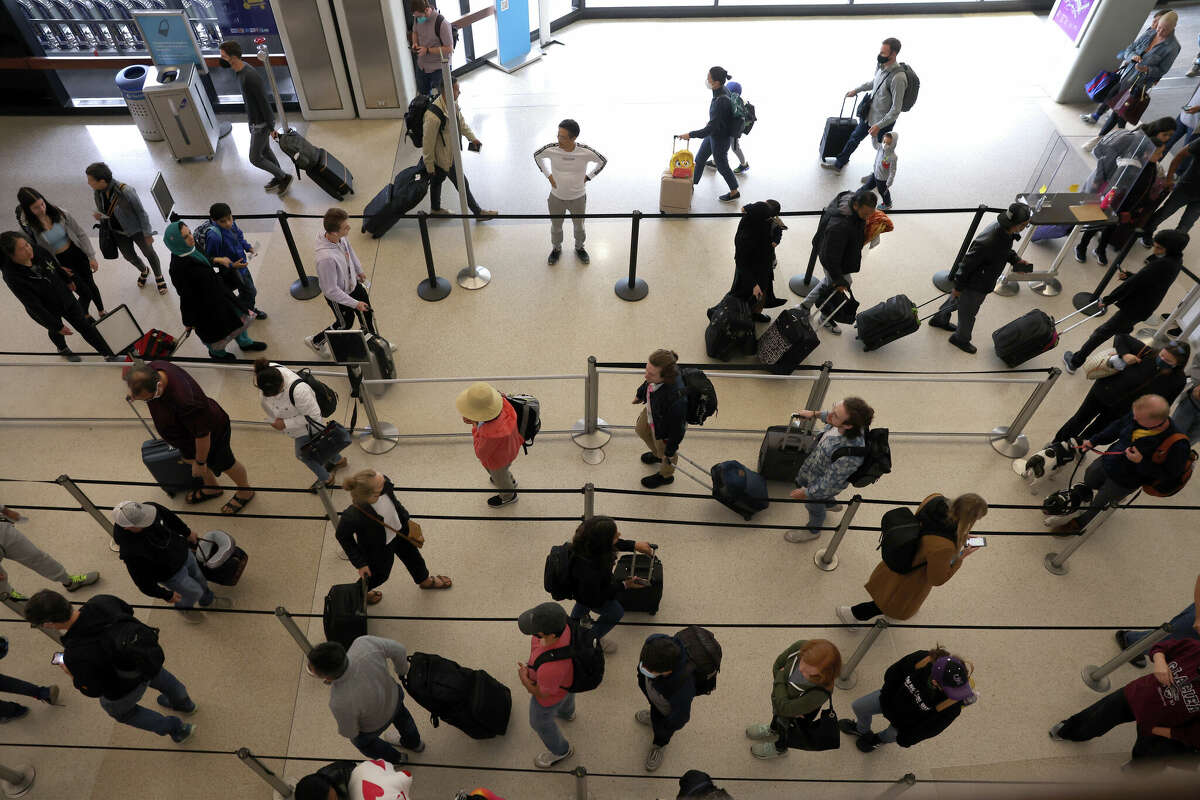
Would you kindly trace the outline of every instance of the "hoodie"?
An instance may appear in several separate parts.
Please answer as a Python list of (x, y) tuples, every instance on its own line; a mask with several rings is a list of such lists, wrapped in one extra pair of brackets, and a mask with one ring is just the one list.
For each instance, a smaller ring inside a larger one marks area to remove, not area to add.
[(77, 303), (63, 279), (52, 256), (39, 246), (34, 247), (33, 267), (27, 267), (5, 257), (0, 268), (5, 283), (22, 304), (30, 318), (50, 332), (58, 332), (63, 326), (63, 316)]
[(335, 243), (328, 240), (324, 234), (319, 234), (315, 244), (315, 257), (319, 283), (322, 291), (329, 301), (353, 308), (360, 302), (349, 294), (358, 286), (360, 276), (364, 274), (359, 260), (348, 240), (344, 238)]
[(472, 427), (472, 435), (476, 454), (484, 468), (490, 470), (498, 470), (510, 465), (516, 458), (525, 439), (517, 428), (517, 418), (515, 410), (506, 398), (502, 398), (502, 410), (496, 418), (485, 422), (475, 423)]
[(1200, 694), (1196, 691), (1200, 683), (1200, 643), (1190, 639), (1168, 639), (1153, 647), (1149, 652), (1151, 658), (1159, 652), (1164, 655), (1171, 678), (1170, 686), (1162, 686), (1155, 675), (1146, 675), (1136, 679), (1125, 686), (1123, 691), (1135, 718), (1139, 731), (1148, 734), (1154, 726), (1170, 728), (1172, 739), (1200, 749)]
[[(681, 730), (690, 718), (690, 709), (695, 696), (695, 678), (689, 663), (686, 648), (676, 637), (672, 640), (679, 646), (680, 654), (671, 672), (648, 680), (639, 669), (636, 673), (639, 687), (650, 702), (652, 710), (656, 711), (665, 718), (664, 722), (666, 727), (673, 731)], [(666, 702), (670, 712), (664, 714), (651, 697), (651, 691)], [(652, 634), (649, 638), (670, 638), (663, 634)]]
[(110, 642), (107, 630), (114, 622), (134, 617), (132, 609), (123, 599), (110, 595), (96, 595), (80, 606), (78, 619), (62, 636), (64, 651), (64, 662), (72, 677), (75, 688), (85, 695), (115, 700), (127, 695), (146, 680), (134, 667), (120, 662), (120, 652)]
[(845, 276), (859, 272), (861, 268), (862, 249), (865, 243), (866, 224), (851, 207), (853, 192), (845, 191), (838, 194), (824, 210), (813, 244), (819, 248), (820, 261), (834, 286), (848, 286)]
[(892, 186), (897, 170), (898, 157), (896, 153), (896, 146), (898, 142), (898, 133), (890, 132), (887, 136), (892, 137), (892, 144), (881, 141), (876, 153), (874, 169), (874, 176), (878, 182), (882, 182), (888, 187)]

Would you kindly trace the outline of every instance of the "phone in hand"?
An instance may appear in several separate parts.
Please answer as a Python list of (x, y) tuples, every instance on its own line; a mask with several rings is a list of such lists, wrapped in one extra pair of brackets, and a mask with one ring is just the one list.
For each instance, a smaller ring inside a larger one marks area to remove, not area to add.
[(53, 654), (51, 661), (52, 665), (61, 666), (64, 664), (64, 653), (60, 651)]
[(987, 546), (986, 538), (982, 536), (971, 536), (966, 539), (965, 544), (967, 547), (978, 548), (982, 548)]
[(481, 150), (482, 144), (481, 142), (473, 142), (468, 145), (468, 150), (474, 152), (478, 152)]
[(640, 577), (633, 577), (632, 579), (635, 584), (639, 586), (647, 587), (651, 585), (649, 579)]

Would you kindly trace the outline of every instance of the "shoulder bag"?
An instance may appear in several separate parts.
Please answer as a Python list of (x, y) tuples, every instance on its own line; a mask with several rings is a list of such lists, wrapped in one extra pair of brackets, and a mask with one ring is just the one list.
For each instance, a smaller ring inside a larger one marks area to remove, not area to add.
[(816, 751), (839, 749), (841, 740), (837, 717), (832, 705), (832, 695), (829, 694), (827, 707), (821, 710), (811, 719), (802, 717), (779, 721), (784, 722), (787, 732), (787, 743), (789, 748)]
[(1145, 81), (1140, 75), (1131, 85), (1123, 91), (1114, 94), (1105, 102), (1119, 118), (1128, 123), (1137, 125), (1150, 102), (1150, 93)]
[(409, 519), (409, 528), (410, 532), (407, 534), (389, 525), (379, 516), (372, 511), (359, 505), (355, 507), (369, 519), (379, 524), (399, 537), (405, 539), (418, 548), (422, 547), (425, 541), (421, 527), (415, 520)]
[(322, 463), (326, 463), (335, 459), (353, 441), (350, 432), (334, 419), (322, 424), (311, 418), (306, 416), (306, 423), (310, 439), (299, 449), (307, 458)]
[(119, 184), (112, 188), (112, 199), (107, 209), (104, 213), (105, 215), (94, 227), (98, 229), (98, 235), (100, 251), (104, 258), (111, 260), (119, 257), (119, 249), (117, 245), (116, 234), (112, 227), (111, 218), (119, 199), (119, 193), (124, 185)]

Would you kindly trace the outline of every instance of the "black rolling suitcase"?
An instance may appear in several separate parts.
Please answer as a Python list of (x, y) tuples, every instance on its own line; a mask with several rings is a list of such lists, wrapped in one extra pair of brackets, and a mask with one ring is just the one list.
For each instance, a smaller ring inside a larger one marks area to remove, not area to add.
[(798, 309), (792, 308), (783, 310), (758, 341), (757, 346), (757, 358), (771, 374), (790, 374), (820, 345), (820, 338), (813, 329), (809, 315)]
[(158, 438), (137, 409), (132, 400), (127, 400), (130, 406), (152, 438), (142, 443), (141, 452), (143, 462), (153, 478), (168, 496), (174, 497), (176, 492), (185, 491), (200, 484), (199, 479), (193, 477), (191, 465), (184, 461), (181, 452), (166, 441)]
[(862, 341), (864, 351), (871, 351), (919, 330), (920, 322), (917, 311), (918, 306), (912, 303), (907, 295), (901, 294), (892, 297), (858, 314), (856, 320), (857, 338)]
[(790, 482), (794, 480), (815, 441), (812, 422), (794, 414), (788, 426), (772, 426), (768, 428), (761, 445), (757, 465), (758, 471), (765, 480)]
[(367, 623), (366, 600), (367, 588), (366, 579), (354, 583), (333, 585), (325, 596), (323, 614), (323, 627), (326, 640), (340, 642), (347, 650), (355, 639), (367, 633)]
[(373, 238), (379, 238), (392, 228), (401, 217), (421, 202), (427, 193), (429, 184), (423, 160), (418, 164), (401, 171), (392, 182), (383, 188), (365, 208), (362, 232), (371, 234)]
[(348, 194), (353, 194), (353, 174), (337, 158), (324, 149), (320, 149), (316, 161), (305, 170), (307, 175), (327, 193), (339, 201), (344, 200)]
[(409, 656), (409, 667), (401, 682), (414, 701), (430, 712), (431, 723), (436, 728), (443, 721), (459, 729), (474, 739), (484, 739), (505, 735), (508, 726), (512, 704), (511, 691), (487, 672), (464, 667), (449, 659), (433, 654), (414, 652)]
[(622, 555), (616, 562), (614, 569), (614, 577), (620, 581), (632, 577), (643, 578), (649, 581), (649, 585), (638, 588), (622, 589), (617, 598), (625, 610), (653, 615), (658, 611), (663, 591), (663, 566), (657, 555), (645, 556), (636, 552)]
[(820, 143), (820, 156), (822, 160), (834, 157), (845, 147), (858, 123), (857, 118), (844, 116), (846, 102), (847, 98), (843, 97), (841, 108), (837, 117), (830, 117), (826, 119), (823, 133)]
[(227, 532), (219, 530), (211, 530), (197, 538), (196, 555), (202, 572), (208, 581), (232, 587), (238, 583), (248, 563), (248, 555)]
[(1054, 349), (1057, 345), (1061, 335), (1066, 333), (1094, 318), (1101, 316), (1104, 312), (1092, 314), (1062, 331), (1057, 331), (1057, 325), (1093, 307), (1097, 303), (1094, 302), (1070, 314), (1056, 322), (1053, 317), (1038, 309), (1034, 309), (993, 332), (992, 338), (996, 354), (1010, 367), (1015, 367), (1042, 353)]
[(727, 293), (718, 304), (706, 311), (710, 322), (705, 331), (706, 354), (711, 358), (727, 361), (738, 355), (750, 355), (756, 351), (756, 339), (751, 307), (749, 303)]

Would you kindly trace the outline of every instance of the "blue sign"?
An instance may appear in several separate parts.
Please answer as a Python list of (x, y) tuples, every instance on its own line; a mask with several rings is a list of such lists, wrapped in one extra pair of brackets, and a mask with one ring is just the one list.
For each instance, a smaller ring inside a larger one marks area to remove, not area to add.
[(146, 11), (134, 10), (132, 15), (140, 30), (143, 40), (154, 63), (159, 66), (194, 64), (203, 72), (207, 72), (207, 68), (192, 29), (191, 24), (184, 11), (180, 10), (168, 11)]
[(498, 47), (498, 59), (502, 65), (507, 65), (521, 61), (531, 50), (528, 0), (495, 0)]
[(267, 0), (223, 0), (221, 4), (224, 20), (223, 29), (230, 35), (277, 36), (278, 32), (274, 17)]

